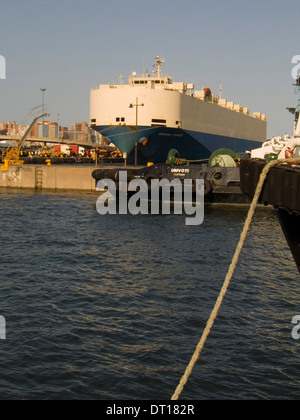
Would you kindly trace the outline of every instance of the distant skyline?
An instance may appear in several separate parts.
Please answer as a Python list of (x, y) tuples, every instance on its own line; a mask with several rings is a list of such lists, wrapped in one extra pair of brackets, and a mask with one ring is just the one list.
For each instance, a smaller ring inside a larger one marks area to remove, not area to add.
[(156, 55), (162, 56), (166, 61), (162, 71), (171, 75), (175, 81), (193, 82), (198, 90), (204, 85), (211, 87), (213, 93), (219, 94), (219, 85), (222, 80), (223, 97), (250, 108), (251, 112), (258, 111), (266, 114), (268, 118), (268, 136), (281, 135), (293, 132), (293, 117), (285, 108), (297, 104), (297, 97), (294, 93), (292, 71), (295, 66), (292, 62), (293, 57), (300, 55), (300, 27), (299, 23), (300, 9), (299, 0), (161, 0), (12, 0), (1, 0), (0, 55), (6, 59), (6, 79), (0, 79), (0, 122), (13, 121), (21, 123), (29, 109), (42, 103), (41, 88), (46, 88), (45, 101), (51, 114), (51, 120), (70, 127), (74, 122), (89, 121), (89, 101), (90, 89), (102, 83), (119, 82), (121, 74), (127, 79), (131, 72), (143, 73), (147, 68), (151, 71)]

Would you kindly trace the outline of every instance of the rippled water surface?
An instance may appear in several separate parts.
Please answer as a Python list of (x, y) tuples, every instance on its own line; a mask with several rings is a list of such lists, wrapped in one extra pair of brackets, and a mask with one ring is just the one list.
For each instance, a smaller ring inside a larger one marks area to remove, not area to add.
[[(196, 347), (228, 270), (247, 212), (245, 207), (206, 206), (204, 224), (197, 227), (185, 226), (185, 216), (140, 216), (122, 215), (100, 216), (95, 209), (97, 194), (61, 194), (24, 192), (0, 190), (1, 250), (0, 314), (6, 318), (8, 339), (0, 341), (0, 399), (170, 399)], [(212, 332), (181, 398), (186, 399), (300, 399), (300, 342), (292, 339), (292, 318), (300, 312), (299, 276), (276, 218), (271, 209), (259, 208), (257, 212), (235, 274)]]

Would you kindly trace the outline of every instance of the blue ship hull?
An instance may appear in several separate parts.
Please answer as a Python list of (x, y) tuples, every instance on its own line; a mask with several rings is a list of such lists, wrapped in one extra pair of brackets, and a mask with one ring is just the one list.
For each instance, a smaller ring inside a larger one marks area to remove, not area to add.
[(138, 165), (145, 165), (149, 162), (158, 163), (164, 163), (167, 159), (168, 153), (170, 149), (177, 149), (181, 157), (191, 160), (196, 160), (207, 159), (216, 150), (222, 148), (227, 148), (232, 150), (237, 153), (241, 153), (256, 148), (261, 147), (261, 142), (247, 140), (216, 135), (173, 128), (163, 127), (145, 127), (139, 126), (137, 133), (135, 127), (125, 126), (95, 126), (92, 128), (99, 132), (109, 141), (115, 144), (118, 149), (123, 153), (127, 153), (127, 161), (130, 165), (134, 163), (135, 146), (137, 142), (138, 158)]

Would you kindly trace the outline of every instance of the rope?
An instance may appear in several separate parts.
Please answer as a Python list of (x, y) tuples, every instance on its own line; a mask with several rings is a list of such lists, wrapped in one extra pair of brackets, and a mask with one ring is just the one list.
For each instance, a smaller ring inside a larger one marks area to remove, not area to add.
[(269, 162), (264, 168), (262, 172), (247, 216), (242, 233), (226, 277), (224, 283), (209, 319), (200, 341), (184, 374), (171, 400), (177, 400), (182, 392), (204, 347), (204, 346), (216, 319), (236, 267), (252, 221), (265, 181), (269, 172), (272, 167), (281, 163), (285, 163), (300, 164), (300, 158), (294, 159), (282, 159)]

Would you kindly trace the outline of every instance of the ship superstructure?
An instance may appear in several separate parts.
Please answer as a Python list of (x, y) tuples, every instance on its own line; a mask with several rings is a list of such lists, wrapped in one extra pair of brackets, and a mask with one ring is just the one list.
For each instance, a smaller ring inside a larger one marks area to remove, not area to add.
[(209, 88), (204, 87), (200, 90), (195, 90), (194, 83), (174, 82), (172, 77), (162, 74), (162, 65), (164, 61), (157, 57), (155, 63), (155, 71), (151, 74), (147, 71), (144, 75), (131, 74), (128, 84), (124, 84), (123, 76), (119, 84), (100, 85), (97, 89), (91, 89), (90, 106), (90, 121), (92, 128), (98, 131), (109, 141), (115, 144), (128, 161), (144, 164), (150, 161), (156, 163), (165, 161), (170, 149), (175, 148), (181, 155), (191, 160), (199, 160), (207, 158), (218, 148), (229, 148), (236, 152), (242, 152), (259, 146), (266, 139), (267, 117), (261, 113), (250, 114), (249, 108), (236, 104), (213, 94)]
[(266, 159), (267, 160), (271, 157), (274, 159), (285, 159), (294, 157), (297, 158), (300, 156), (300, 75), (298, 77), (294, 86), (295, 86), (299, 96), (298, 99), (298, 103), (297, 107), (290, 108), (292, 107), (286, 108), (295, 116), (294, 125), (294, 135), (290, 137), (287, 133), (283, 138), (279, 136), (278, 137), (274, 137), (267, 141), (263, 143), (261, 147), (250, 151), (252, 158)]

